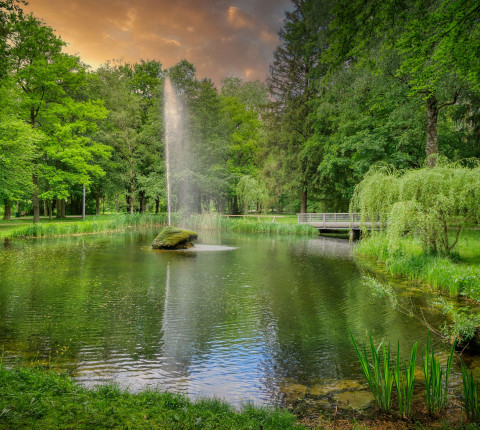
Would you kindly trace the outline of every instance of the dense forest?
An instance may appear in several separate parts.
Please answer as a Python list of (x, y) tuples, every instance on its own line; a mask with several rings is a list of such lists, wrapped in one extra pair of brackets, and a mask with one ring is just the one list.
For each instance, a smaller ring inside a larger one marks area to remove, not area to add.
[(286, 212), (346, 211), (356, 186), (373, 165), (384, 161), (399, 169), (436, 165), (439, 157), (456, 161), (480, 157), (480, 0), (294, 0), (285, 18), (266, 83), (227, 76), (217, 88), (210, 79), (198, 79), (194, 65), (185, 60), (166, 70), (159, 60), (131, 64), (114, 60), (93, 71), (79, 57), (63, 53), (64, 42), (50, 27), (22, 10), (23, 1), (0, 0), (0, 198), (6, 220), (15, 213), (33, 213), (35, 223), (41, 215), (62, 217), (81, 212), (83, 186), (87, 191), (87, 212), (99, 214), (103, 211), (164, 211), (166, 207), (163, 110), (163, 81), (168, 74), (187, 108), (184, 112), (192, 155), (188, 168), (181, 174), (195, 184), (195, 197), (188, 205), (191, 212), (211, 211), (237, 213), (252, 210)]

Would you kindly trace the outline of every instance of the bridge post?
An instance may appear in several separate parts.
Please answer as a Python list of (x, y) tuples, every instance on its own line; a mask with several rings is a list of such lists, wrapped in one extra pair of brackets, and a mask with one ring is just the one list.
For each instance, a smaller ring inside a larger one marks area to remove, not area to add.
[(362, 239), (361, 238), (361, 230), (359, 229), (352, 229), (351, 228), (349, 238), (350, 236), (350, 241), (354, 241)]

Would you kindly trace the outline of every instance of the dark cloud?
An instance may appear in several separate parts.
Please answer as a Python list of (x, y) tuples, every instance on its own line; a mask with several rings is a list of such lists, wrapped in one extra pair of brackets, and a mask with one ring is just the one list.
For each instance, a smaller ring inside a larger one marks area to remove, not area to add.
[(29, 0), (29, 10), (48, 24), (69, 44), (68, 52), (80, 55), (83, 60), (94, 67), (113, 59), (124, 59), (130, 61), (153, 59), (160, 60), (166, 68), (185, 58), (195, 64), (199, 77), (209, 77), (218, 83), (226, 76), (235, 75), (250, 79), (265, 79), (274, 49), (278, 43), (277, 33), (281, 26), (285, 10), (292, 4), (288, 0), (81, 0)]

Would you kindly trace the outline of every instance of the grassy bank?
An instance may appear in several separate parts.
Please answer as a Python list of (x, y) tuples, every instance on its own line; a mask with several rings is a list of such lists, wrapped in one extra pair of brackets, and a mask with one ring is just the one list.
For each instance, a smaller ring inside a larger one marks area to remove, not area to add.
[[(121, 232), (133, 227), (157, 225), (163, 226), (167, 224), (168, 218), (166, 214), (155, 215), (151, 214), (123, 214), (92, 217), (85, 220), (80, 220), (65, 222), (42, 222), (35, 224), (25, 224), (0, 230), (0, 237), (7, 238), (48, 237), (111, 232)], [(295, 224), (284, 222), (274, 222), (269, 218), (262, 218), (258, 220), (254, 218), (228, 218), (217, 215), (193, 215), (182, 220), (179, 216), (173, 216), (172, 223), (176, 225), (184, 226), (194, 229), (211, 229), (229, 231), (253, 233), (280, 234), (285, 234), (311, 236), (318, 236), (317, 230), (311, 226)]]
[(92, 389), (87, 389), (78, 385), (68, 376), (31, 368), (8, 370), (2, 367), (0, 371), (0, 428), (31, 428), (54, 429), (74, 428), (97, 429), (116, 428), (149, 429), (155, 428), (170, 429), (178, 428), (185, 429), (299, 429), (294, 416), (286, 411), (246, 406), (240, 411), (236, 411), (226, 403), (216, 400), (201, 400), (194, 403), (182, 395), (149, 391), (133, 394), (110, 385)]
[(480, 267), (475, 263), (479, 259), (474, 250), (479, 248), (480, 242), (479, 232), (468, 232), (461, 237), (455, 251), (450, 258), (422, 253), (421, 244), (413, 237), (405, 237), (401, 241), (399, 250), (393, 254), (388, 253), (388, 241), (386, 236), (382, 234), (377, 234), (359, 241), (354, 250), (355, 255), (374, 258), (384, 262), (387, 270), (394, 276), (401, 276), (413, 280), (424, 282), (436, 289), (442, 290), (451, 295), (463, 295), (480, 302)]
[(299, 224), (295, 224), (288, 222), (272, 222), (272, 218), (268, 217), (259, 220), (253, 217), (245, 218), (229, 218), (218, 215), (207, 214), (205, 215), (191, 215), (186, 222), (190, 228), (203, 228), (230, 231), (252, 233), (285, 234), (309, 236), (313, 237), (318, 235), (318, 231), (313, 227), (309, 225)]
[(58, 222), (42, 223), (23, 225), (4, 232), (2, 236), (6, 238), (39, 237), (46, 237), (93, 233), (114, 232), (124, 231), (129, 228), (138, 226), (159, 225), (165, 225), (167, 221), (167, 216), (163, 214), (162, 215), (144, 214), (122, 214), (116, 215), (94, 217), (74, 222)]

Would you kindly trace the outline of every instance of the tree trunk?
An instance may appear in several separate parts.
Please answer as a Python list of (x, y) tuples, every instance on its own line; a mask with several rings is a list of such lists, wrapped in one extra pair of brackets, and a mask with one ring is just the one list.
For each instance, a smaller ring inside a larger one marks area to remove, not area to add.
[(200, 190), (197, 190), (196, 199), (196, 210), (198, 214), (201, 214), (202, 212), (202, 197), (199, 191)]
[(49, 219), (52, 220), (53, 212), (53, 206), (51, 198), (50, 200), (49, 198), (48, 203)]
[(62, 203), (61, 208), (61, 214), (62, 218), (66, 218), (66, 199), (62, 199), (61, 202)]
[(4, 200), (5, 208), (4, 215), (3, 219), (6, 220), (10, 220), (11, 218), (11, 204), (10, 200), (6, 199)]
[(44, 216), (47, 217), (48, 215), (47, 201), (44, 198), (43, 202)]
[(58, 219), (62, 217), (62, 212), (61, 208), (62, 206), (61, 199), (57, 198), (56, 201), (56, 218), (58, 218)]
[(16, 212), (18, 217), (22, 216), (21, 215), (21, 203), (18, 199), (17, 204), (17, 210)]
[(119, 213), (120, 212), (119, 201), (118, 197), (119, 196), (115, 195), (115, 207), (116, 213)]
[(306, 189), (302, 191), (301, 196), (301, 204), (300, 213), (307, 213), (307, 191)]
[(96, 197), (96, 214), (97, 216), (100, 215), (100, 195), (99, 191), (97, 191), (96, 195), (95, 199)]
[(155, 214), (157, 214), (158, 216), (159, 210), (160, 201), (159, 198), (156, 198), (155, 201)]
[(231, 209), (231, 215), (238, 215), (239, 213), (239, 211), (238, 200), (236, 196), (233, 199), (233, 201)]
[(140, 211), (141, 213), (145, 213), (146, 211), (146, 198), (145, 191), (141, 190), (143, 191), (140, 191)]
[(439, 109), (437, 100), (434, 95), (427, 99), (427, 125), (426, 130), (427, 134), (426, 151), (427, 161), (427, 165), (431, 168), (435, 166), (437, 162), (438, 152), (438, 115)]
[(40, 220), (40, 210), (38, 194), (38, 178), (36, 174), (32, 174), (33, 186), (33, 194), (32, 198), (33, 206), (33, 223), (38, 223)]
[(135, 203), (134, 197), (135, 193), (135, 186), (133, 182), (132, 182), (130, 186), (130, 196), (129, 200), (130, 204), (130, 214), (132, 214), (134, 213)]

